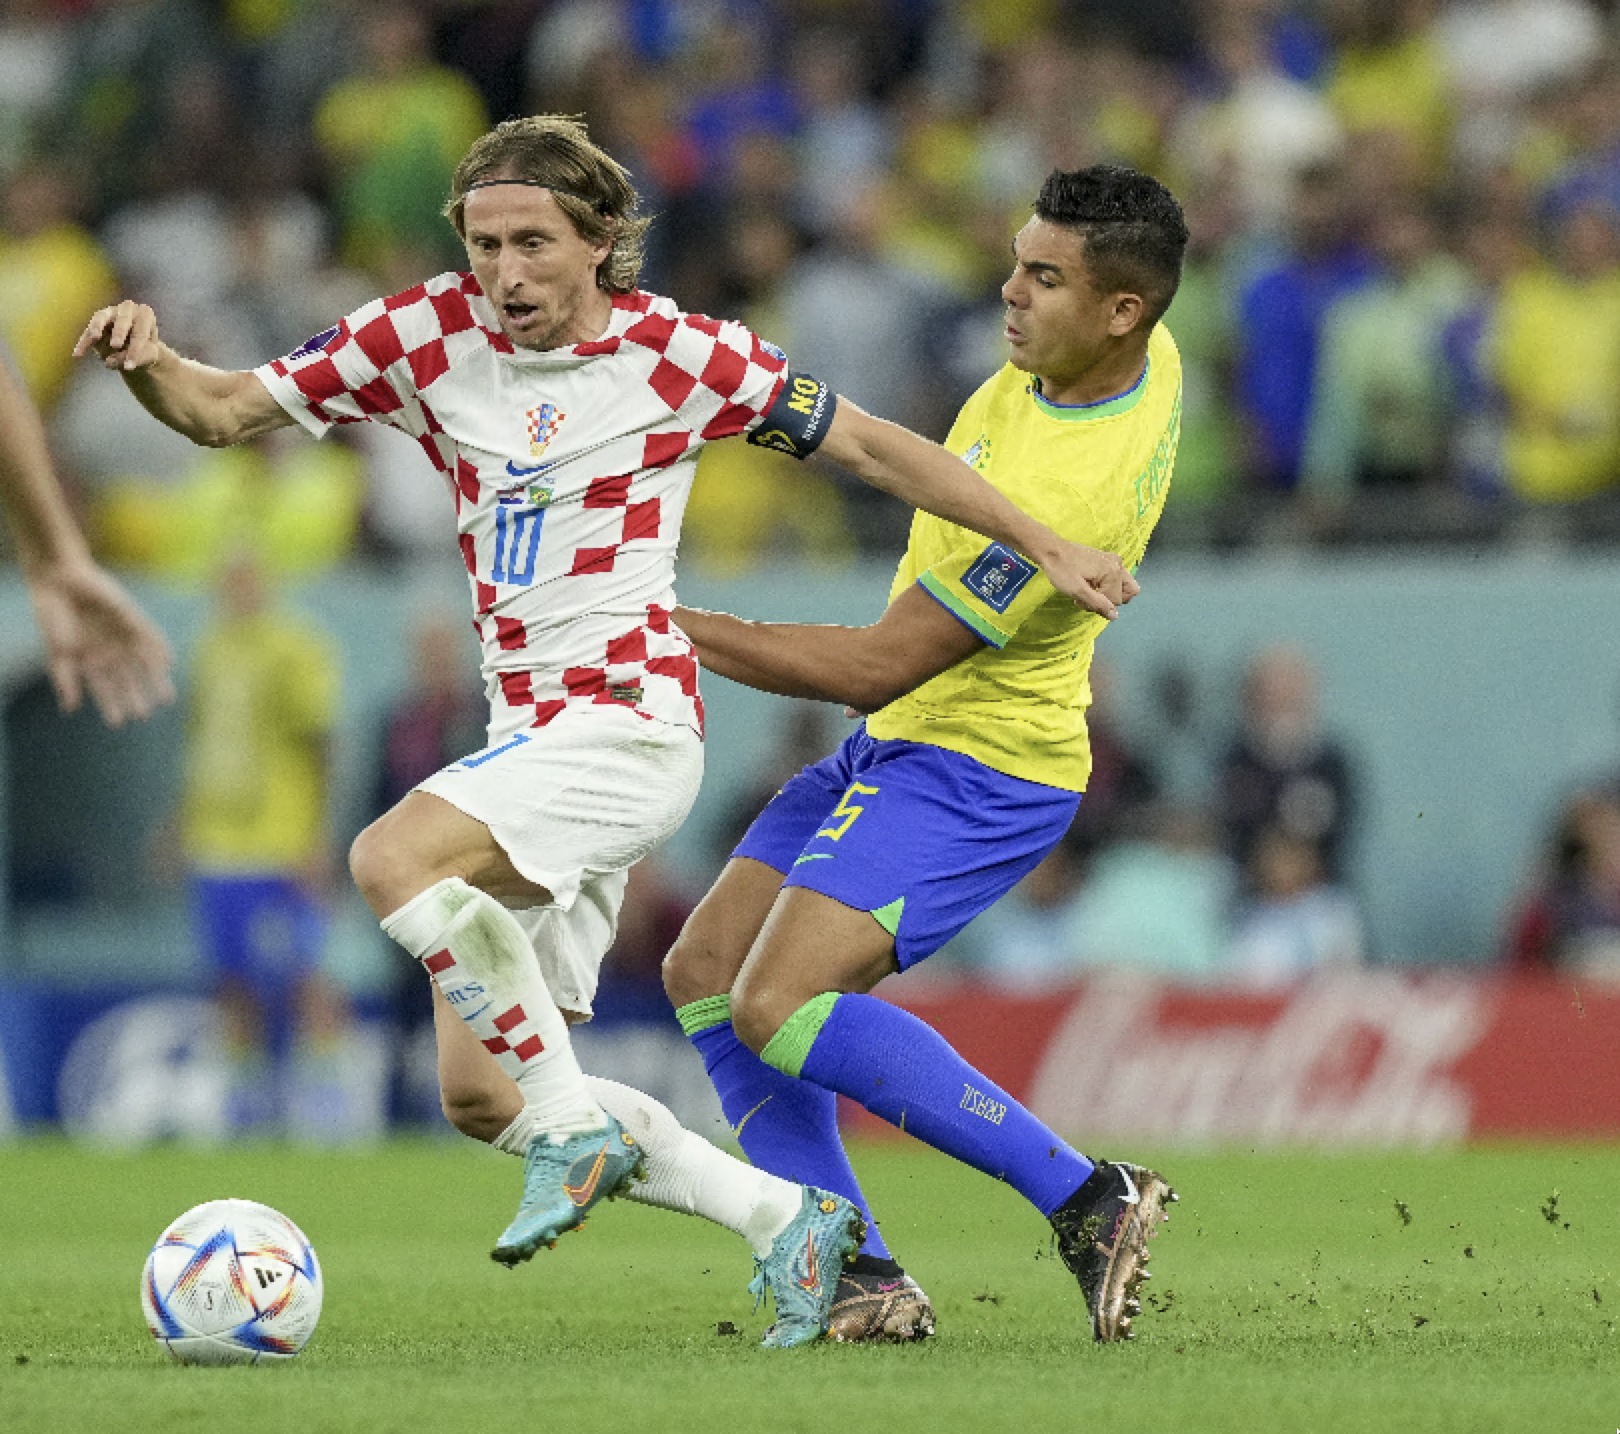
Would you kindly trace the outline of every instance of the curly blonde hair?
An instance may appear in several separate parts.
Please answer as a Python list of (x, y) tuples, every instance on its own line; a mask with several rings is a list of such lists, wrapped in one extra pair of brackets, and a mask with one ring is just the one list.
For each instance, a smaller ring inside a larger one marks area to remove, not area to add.
[(585, 124), (576, 116), (538, 115), (504, 121), (475, 141), (453, 172), (450, 197), (443, 212), (464, 239), (464, 208), (468, 191), (479, 183), (503, 179), (523, 181), (546, 187), (583, 238), (592, 243), (609, 242), (612, 248), (597, 270), (598, 287), (615, 294), (635, 291), (644, 255), (645, 234), (652, 220), (635, 214), (640, 200), (625, 168), (590, 140)]

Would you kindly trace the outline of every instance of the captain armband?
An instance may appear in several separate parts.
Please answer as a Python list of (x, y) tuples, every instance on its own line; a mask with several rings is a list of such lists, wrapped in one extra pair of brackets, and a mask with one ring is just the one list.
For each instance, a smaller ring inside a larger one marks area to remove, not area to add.
[(809, 375), (790, 371), (779, 394), (759, 425), (747, 435), (747, 443), (777, 450), (799, 459), (807, 458), (821, 443), (830, 427), (837, 405), (837, 396), (828, 385)]

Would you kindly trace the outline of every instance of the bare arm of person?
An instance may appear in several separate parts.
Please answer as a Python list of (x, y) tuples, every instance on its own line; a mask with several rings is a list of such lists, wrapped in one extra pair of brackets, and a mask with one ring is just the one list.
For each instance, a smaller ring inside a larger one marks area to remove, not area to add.
[(19, 378), (0, 360), (0, 507), (15, 539), (19, 563), (46, 648), (48, 672), (62, 710), (72, 712), (80, 706), (86, 689), (109, 727), (146, 716), (175, 697), (171, 673), (174, 656), (168, 641), (119, 583), (94, 561), (52, 469), (42, 422)]
[(295, 422), (251, 371), (224, 371), (181, 356), (160, 339), (155, 312), (146, 305), (127, 300), (93, 313), (73, 351), (75, 358), (94, 352), (108, 369), (118, 373), (137, 400), (159, 421), (204, 447), (228, 447)]
[(947, 450), (898, 425), (873, 417), (840, 395), (829, 429), (818, 451), (868, 483), (909, 503), (993, 540), (1003, 542), (1039, 565), (1056, 590), (1082, 607), (1112, 620), (1140, 588), (1117, 555), (1066, 540), (1020, 509), (959, 458)]
[(743, 684), (769, 693), (842, 703), (862, 713), (879, 709), (983, 648), (984, 642), (918, 586), (903, 591), (874, 624), (863, 627), (748, 621), (731, 615), (677, 607), (673, 619), (695, 644), (702, 667)]

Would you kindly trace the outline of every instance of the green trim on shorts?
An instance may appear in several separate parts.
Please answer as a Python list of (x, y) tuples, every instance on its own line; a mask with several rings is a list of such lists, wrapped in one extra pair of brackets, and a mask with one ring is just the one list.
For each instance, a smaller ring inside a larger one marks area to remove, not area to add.
[(730, 1018), (729, 994), (720, 994), (691, 1002), (677, 1008), (675, 1013), (685, 1035), (690, 1037), (701, 1031), (728, 1022)]
[(901, 897), (883, 906), (873, 910), (869, 913), (886, 932), (897, 938), (898, 930), (903, 914), (905, 898)]
[(814, 1044), (839, 997), (839, 992), (826, 992), (805, 1003), (788, 1018), (760, 1053), (760, 1058), (767, 1064), (797, 1079)]

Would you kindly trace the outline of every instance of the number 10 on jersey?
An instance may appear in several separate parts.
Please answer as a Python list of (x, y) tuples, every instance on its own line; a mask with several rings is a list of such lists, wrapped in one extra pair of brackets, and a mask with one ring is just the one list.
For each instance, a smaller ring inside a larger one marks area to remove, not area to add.
[(495, 556), (491, 576), (493, 582), (512, 585), (530, 585), (533, 581), (545, 509), (499, 504), (495, 512), (496, 528)]

